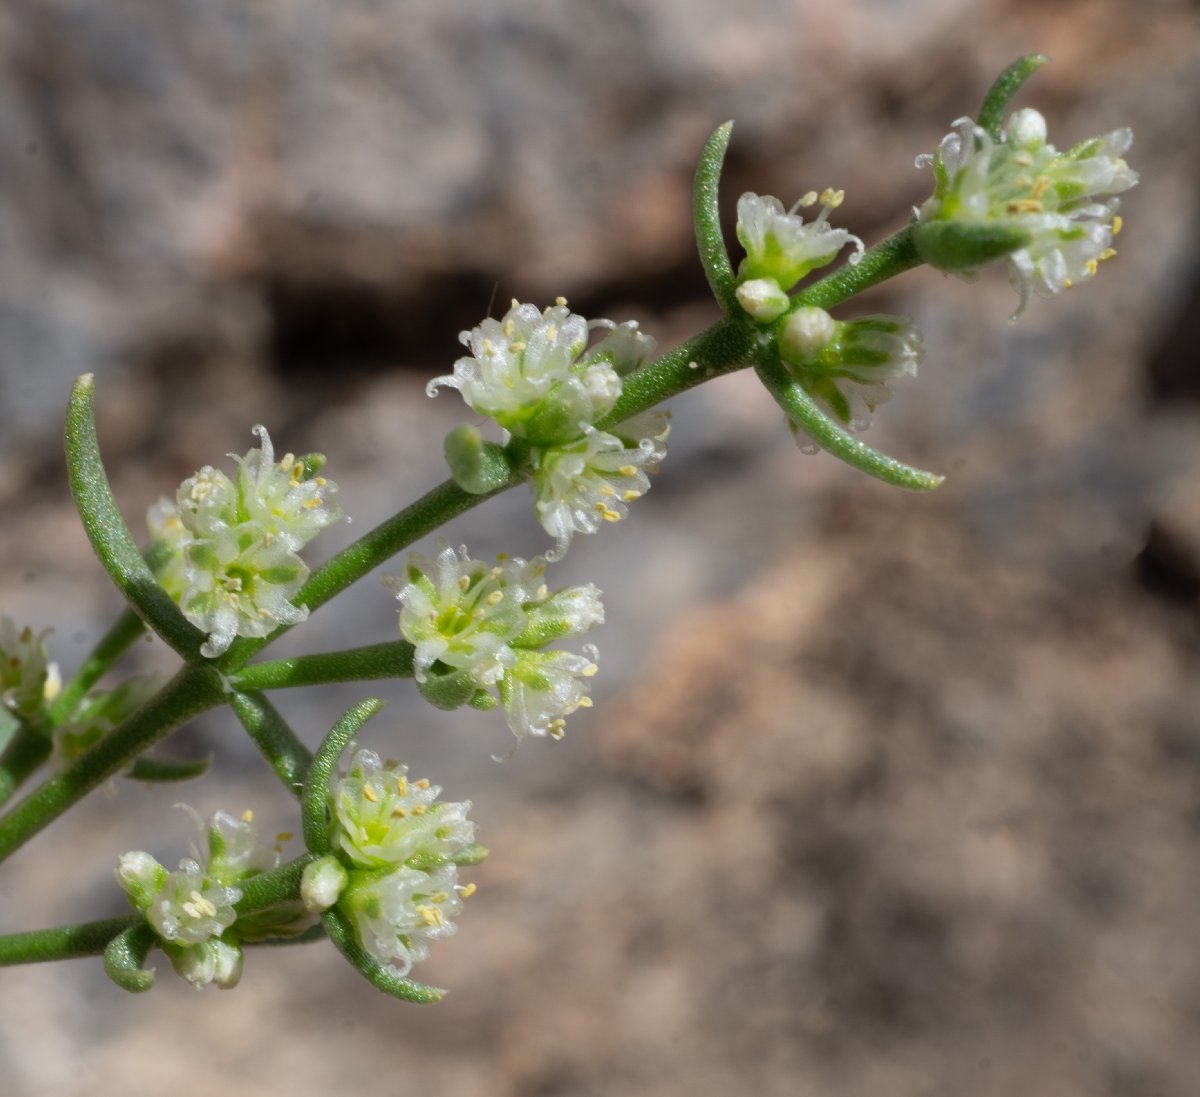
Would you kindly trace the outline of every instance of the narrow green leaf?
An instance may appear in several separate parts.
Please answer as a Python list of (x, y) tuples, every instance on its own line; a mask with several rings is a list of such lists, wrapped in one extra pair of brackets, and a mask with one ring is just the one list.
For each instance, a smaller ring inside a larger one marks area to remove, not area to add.
[(126, 776), (132, 779), (151, 783), (170, 782), (178, 782), (196, 779), (205, 775), (211, 766), (213, 758), (211, 754), (202, 758), (190, 760), (174, 760), (143, 757), (136, 759)]
[(104, 568), (139, 616), (179, 654), (190, 661), (197, 661), (204, 636), (185, 619), (174, 602), (155, 579), (115, 504), (99, 452), (94, 419), (94, 375), (86, 374), (77, 380), (73, 390), (67, 417), (66, 448), (70, 487), (89, 539)]
[(1048, 60), (1045, 56), (1038, 54), (1029, 54), (1015, 61), (1003, 71), (986, 94), (979, 112), (977, 123), (994, 141), (998, 141), (1011, 100), (1024, 82)]
[(441, 999), (446, 991), (399, 976), (394, 969), (367, 953), (360, 945), (352, 929), (342, 914), (334, 907), (320, 915), (326, 932), (337, 948), (347, 959), (370, 983), (383, 992), (398, 999), (428, 1005)]
[(736, 297), (736, 281), (720, 227), (719, 186), (721, 172), (733, 125), (731, 120), (719, 126), (707, 140), (700, 155), (695, 174), (693, 189), (693, 221), (700, 258), (709, 284), (718, 303), (727, 314), (738, 308)]
[(144, 967), (147, 955), (158, 939), (151, 927), (142, 921), (121, 932), (111, 939), (104, 951), (104, 969), (109, 978), (121, 988), (133, 993), (139, 993), (150, 989), (154, 982), (154, 971)]
[(340, 756), (350, 741), (372, 717), (384, 706), (385, 702), (378, 698), (368, 698), (349, 709), (337, 722), (324, 739), (312, 760), (301, 796), (302, 829), (307, 849), (316, 854), (322, 855), (330, 852), (327, 811), (330, 782), (336, 772)]
[(789, 417), (799, 423), (820, 447), (846, 463), (882, 481), (908, 490), (924, 492), (937, 488), (944, 478), (939, 475), (912, 467), (871, 448), (825, 414), (812, 398), (778, 361), (765, 360), (756, 363), (755, 369), (764, 384)]

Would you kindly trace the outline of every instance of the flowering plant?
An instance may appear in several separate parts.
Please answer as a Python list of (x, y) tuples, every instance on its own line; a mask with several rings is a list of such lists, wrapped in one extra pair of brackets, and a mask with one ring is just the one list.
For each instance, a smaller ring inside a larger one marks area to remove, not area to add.
[[(303, 852), (284, 859), (285, 833), (263, 844), (250, 814), (196, 819), (199, 838), (174, 872), (143, 850), (115, 852), (115, 880), (132, 907), (128, 916), (0, 937), (0, 965), (101, 954), (109, 977), (133, 992), (153, 985), (147, 955), (157, 948), (194, 987), (233, 987), (241, 977), (247, 949), (267, 941), (328, 939), (376, 987), (399, 998), (426, 1003), (443, 993), (412, 977), (435, 943), (453, 935), (474, 886), (458, 874), (484, 858), (466, 802), (441, 800), (441, 788), (353, 742), (382, 703), (372, 697), (350, 708), (311, 751), (269, 700), (272, 689), (389, 677), (413, 679), (422, 696), (440, 708), (500, 709), (515, 738), (563, 736), (570, 714), (590, 704), (589, 684), (599, 665), (595, 646), (570, 646), (605, 621), (600, 592), (592, 583), (553, 588), (546, 575), (574, 541), (626, 517), (667, 455), (669, 419), (660, 402), (702, 382), (750, 366), (780, 406), (797, 441), (900, 488), (930, 491), (942, 478), (884, 455), (857, 438), (898, 379), (915, 377), (925, 349), (913, 318), (882, 314), (836, 317), (833, 312), (861, 291), (923, 263), (969, 279), (990, 262), (1004, 262), (1024, 308), (1094, 276), (1120, 228), (1117, 195), (1138, 181), (1123, 159), (1132, 135), (1121, 129), (1060, 152), (1048, 142), (1045, 118), (1029, 108), (1005, 117), (1014, 94), (1043, 60), (1033, 55), (1012, 64), (990, 89), (976, 118), (963, 118), (920, 165), (933, 168), (933, 192), (898, 233), (871, 247), (832, 222), (842, 191), (809, 192), (789, 209), (776, 198), (746, 193), (737, 202), (737, 236), (746, 253), (734, 272), (718, 222), (718, 181), (732, 125), (719, 126), (701, 153), (692, 206), (701, 261), (723, 315), (713, 326), (663, 355), (635, 323), (585, 319), (560, 298), (547, 308), (523, 302), (461, 334), (467, 353), (428, 389), (453, 388), (494, 430), (464, 424), (444, 439), (450, 478), (312, 571), (301, 556), (308, 542), (343, 516), (322, 455), (277, 457), (266, 427), (254, 427), (260, 445), (235, 458), (232, 474), (207, 465), (149, 510), (144, 548), (116, 509), (98, 452), (91, 375), (77, 381), (68, 410), (67, 449), (71, 488), (92, 546), (130, 606), (65, 683), (50, 656), (47, 633), (0, 618), (0, 805), (45, 767), (42, 783), (0, 815), (0, 859), (22, 846), (88, 793), (118, 775), (143, 780), (198, 778), (207, 763), (165, 763), (146, 752), (201, 712), (228, 704), (297, 805)], [(523, 483), (532, 491), (534, 518), (553, 541), (543, 556), (482, 561), (442, 540), (434, 556), (410, 552), (386, 584), (398, 605), (397, 636), (348, 650), (256, 661), (269, 644), (362, 577), (468, 509)], [(95, 686), (147, 628), (171, 646), (183, 665), (166, 683), (133, 678), (105, 691)], [(805, 284), (808, 275), (832, 264), (849, 244), (855, 249), (840, 268)]]

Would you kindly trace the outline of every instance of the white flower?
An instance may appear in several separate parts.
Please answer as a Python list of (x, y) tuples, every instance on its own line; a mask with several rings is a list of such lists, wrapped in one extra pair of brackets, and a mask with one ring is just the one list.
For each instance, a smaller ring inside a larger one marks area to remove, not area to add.
[(565, 718), (579, 709), (592, 706), (585, 681), (596, 673), (598, 653), (593, 645), (585, 645), (584, 656), (561, 650), (521, 652), (515, 664), (498, 683), (498, 690), (509, 726), (519, 742), (528, 735), (561, 739), (564, 733)]
[(513, 659), (508, 643), (527, 627), (523, 606), (541, 585), (545, 562), (535, 559), (530, 565), (517, 558), (501, 558), (493, 565), (469, 558), (464, 546), (457, 551), (443, 543), (435, 560), (415, 552), (406, 557), (405, 576), (384, 579), (402, 603), (399, 619), (401, 635), (415, 646), (416, 679), (422, 682), (435, 662), (469, 671), (481, 687), (493, 685)]
[(164, 941), (195, 944), (220, 935), (237, 921), (233, 906), (241, 897), (240, 888), (223, 886), (215, 880), (193, 859), (183, 859), (177, 872), (171, 872), (143, 912), (146, 919)]
[[(1008, 253), (1009, 277), (1021, 300), (1014, 316), (1023, 312), (1034, 293), (1047, 298), (1095, 275), (1098, 263), (1116, 254), (1111, 245), (1120, 225), (1118, 195), (1139, 181), (1123, 158), (1133, 139), (1128, 127), (1083, 142), (1063, 154), (1046, 141), (1046, 121), (1039, 112), (1027, 109), (1012, 113), (998, 142), (969, 118), (958, 119), (935, 153), (917, 158), (918, 166), (932, 164), (935, 175), (935, 193), (916, 211), (922, 225), (948, 221), (966, 224), (1004, 224), (1024, 233), (1028, 243)], [(955, 273), (973, 276), (976, 270), (956, 268)]]
[[(488, 318), (472, 330), (461, 333), (460, 339), (472, 353), (456, 361), (453, 374), (435, 378), (426, 388), (434, 396), (439, 385), (458, 389), (466, 402), (478, 413), (489, 417), (513, 435), (542, 446), (578, 436), (580, 425), (594, 423), (611, 409), (621, 392), (621, 377), (639, 365), (654, 350), (654, 341), (640, 332), (634, 321), (619, 325), (607, 320), (589, 321), (571, 312), (561, 297), (555, 305), (540, 311), (535, 305), (515, 302), (502, 320)], [(608, 333), (588, 351), (587, 346), (590, 331), (607, 328)]]
[(454, 919), (463, 911), (463, 898), (475, 889), (458, 887), (456, 866), (451, 863), (439, 866), (430, 874), (404, 865), (390, 871), (353, 874), (350, 883), (339, 901), (339, 907), (350, 915), (362, 948), (381, 961), (394, 965), (402, 976), (408, 974), (414, 964), (427, 958), (433, 941), (454, 935), (458, 931)]
[[(258, 523), (268, 536), (276, 536), (290, 551), (298, 551), (322, 530), (345, 517), (331, 497), (338, 491), (336, 484), (310, 470), (310, 465), (288, 452), (276, 463), (270, 437), (265, 427), (257, 424), (252, 431), (261, 439), (261, 446), (250, 450), (243, 458), (231, 454), (238, 463), (237, 484), (238, 501), (248, 520)], [(317, 455), (307, 460), (318, 466), (323, 464), (323, 459)]]
[[(594, 652), (588, 659), (563, 651), (542, 652), (552, 641), (580, 636), (605, 620), (600, 591), (591, 583), (550, 590), (544, 580), (546, 559), (501, 558), (492, 566), (470, 559), (464, 547), (457, 552), (444, 545), (435, 561), (413, 552), (406, 563), (407, 583), (397, 577), (387, 581), (401, 601), (400, 632), (414, 647), (414, 672), (424, 696), (442, 707), (454, 707), (469, 700), (479, 708), (496, 704), (488, 691), (497, 693), (512, 732), (520, 739), (527, 735), (561, 734), (563, 716), (590, 703), (582, 680), (595, 672)], [(392, 794), (368, 781), (377, 802)], [(446, 682), (454, 686), (449, 702), (441, 688)]]
[[(915, 376), (924, 354), (919, 331), (910, 318), (902, 316), (873, 315), (846, 322), (835, 321), (823, 310), (803, 307), (790, 316), (780, 340), (780, 355), (789, 371), (830, 416), (854, 430), (866, 429), (875, 408), (892, 397), (890, 382), (903, 377)], [(813, 446), (800, 424), (789, 422), (798, 442), (807, 450)]]
[(385, 765), (372, 750), (359, 749), (354, 755), (349, 774), (339, 780), (332, 794), (333, 844), (356, 867), (383, 868), (407, 864), (425, 869), (452, 860), (465, 852), (474, 844), (475, 826), (468, 818), (471, 802), (439, 802), (441, 788), (425, 779), (408, 780), (406, 767), (393, 761)]
[(243, 965), (243, 951), (238, 943), (213, 937), (197, 943), (186, 945), (167, 945), (165, 949), (175, 971), (198, 990), (213, 984), (220, 989), (233, 989), (240, 981)]
[[(747, 253), (738, 270), (738, 283), (771, 278), (783, 292), (789, 290), (812, 270), (828, 264), (846, 244), (853, 241), (860, 255), (863, 250), (862, 240), (845, 230), (832, 228), (828, 223), (829, 214), (843, 202), (845, 192), (828, 188), (819, 195), (814, 191), (808, 192), (788, 211), (777, 198), (747, 192), (740, 197), (737, 208), (737, 236)], [(814, 205), (819, 200), (822, 207), (816, 219), (808, 223), (795, 211)]]
[(296, 552), (322, 529), (344, 517), (331, 498), (337, 486), (314, 472), (324, 461), (318, 454), (298, 461), (291, 453), (275, 463), (273, 446), (265, 427), (254, 427), (262, 445), (239, 458), (236, 481), (208, 465), (180, 485), (174, 504), (164, 499), (150, 508), (147, 521), (158, 551), (153, 558), (157, 580), (178, 603), (188, 620), (209, 635), (200, 652), (210, 659), (222, 655), (237, 636), (264, 637), (279, 627), (304, 621), (309, 611), (292, 603), (309, 571)]
[(646, 413), (619, 424), (611, 433), (588, 427), (577, 441), (536, 451), (532, 483), (537, 518), (545, 530), (557, 540), (556, 549), (546, 557), (557, 561), (565, 554), (575, 533), (595, 533), (604, 522), (616, 522), (627, 516), (627, 504), (643, 496), (651, 485), (647, 474), (655, 472), (666, 454), (669, 425), (667, 413)]
[(762, 277), (741, 282), (735, 291), (737, 300), (744, 310), (760, 323), (768, 323), (776, 319), (788, 310), (790, 299), (788, 294), (784, 292), (774, 278)]
[(328, 855), (309, 863), (303, 871), (301, 883), (301, 898), (306, 910), (311, 913), (320, 913), (334, 906), (349, 880), (347, 871), (336, 857)]

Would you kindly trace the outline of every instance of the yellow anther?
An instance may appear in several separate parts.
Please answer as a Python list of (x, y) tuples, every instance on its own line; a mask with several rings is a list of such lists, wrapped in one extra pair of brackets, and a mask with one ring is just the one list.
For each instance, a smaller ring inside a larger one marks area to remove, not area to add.
[(466, 592), (469, 588), (471, 584), (470, 576), (464, 575), (459, 577), (457, 585), (461, 591)]
[(594, 663), (590, 663), (581, 671), (581, 676), (586, 677), (591, 677), (598, 673), (599, 669), (598, 665)]
[(412, 809), (412, 813), (417, 816), (424, 815), (427, 811), (427, 807), (422, 804), (417, 804)]
[(485, 338), (482, 342), (482, 348), (485, 354), (490, 355), (495, 355), (495, 348), (489, 339)]
[(1031, 189), (1031, 198), (1040, 199), (1051, 185), (1050, 179), (1044, 175), (1040, 175)]
[(294, 836), (293, 832), (285, 831), (281, 831), (275, 835), (275, 841), (281, 843), (285, 843), (291, 840)]
[(426, 790), (430, 788), (430, 781), (424, 777), (415, 781), (413, 785), (422, 790)]
[(511, 341), (515, 332), (516, 328), (514, 320), (511, 317), (506, 320), (503, 326), (503, 331), (506, 337)]
[(527, 348), (527, 342), (520, 340), (510, 343), (510, 351), (514, 353), (523, 353)]
[(406, 818), (408, 814), (407, 809), (401, 806), (397, 806), (392, 813), (392, 817), (400, 819)]
[(248, 823), (252, 822), (254, 817), (253, 809), (246, 809), (241, 816), (242, 820)]
[(638, 471), (636, 466), (627, 464), (620, 466), (617, 470), (618, 474), (624, 477), (634, 477)]
[(809, 191), (800, 198), (797, 205), (802, 208), (806, 208), (814, 204), (818, 199), (818, 195), (816, 191)]
[(556, 305), (561, 307), (567, 305), (567, 299), (562, 295), (556, 297), (555, 302)]
[(633, 501), (641, 497), (642, 492), (633, 489), (629, 489), (622, 493), (622, 499), (627, 502), (629, 501)]
[(606, 483), (599, 488), (599, 493), (603, 496), (611, 498), (617, 494), (616, 489)]
[(373, 803), (378, 802), (378, 795), (371, 784), (365, 784), (363, 787), (363, 792), (364, 798)]
[(511, 307), (515, 309), (519, 307), (520, 303), (516, 298), (511, 298)]
[(1085, 264), (1085, 268), (1089, 275), (1093, 276), (1097, 273), (1098, 265), (1097, 259), (1089, 259)]
[(539, 601), (546, 599), (549, 594), (548, 587), (545, 583), (541, 583), (538, 587), (535, 593), (535, 599)]
[(820, 195), (821, 202), (832, 210), (837, 208), (843, 203), (845, 195), (844, 190), (836, 190), (832, 188), (826, 188)]
[(562, 719), (557, 719), (548, 726), (548, 734), (552, 739), (561, 740), (565, 734), (565, 723)]
[(545, 336), (550, 343), (556, 340), (558, 332), (556, 324), (550, 324), (546, 329)]
[(396, 779), (396, 787), (398, 795), (405, 797), (408, 795), (408, 785), (406, 777), (402, 774), (399, 774)]
[(440, 891), (430, 897), (431, 902), (438, 904), (444, 903), (449, 897), (445, 891)]
[(465, 899), (471, 897), (476, 892), (477, 888), (474, 883), (470, 883), (470, 884), (463, 886), (459, 891), (460, 896)]
[(189, 900), (181, 904), (183, 911), (193, 918), (199, 918), (212, 917), (216, 912), (216, 907), (196, 890), (192, 890)]
[(1123, 225), (1123, 219), (1119, 214), (1113, 217), (1112, 230), (1112, 234), (1115, 236), (1121, 232)]
[(578, 703), (578, 707), (583, 708), (589, 708), (593, 707), (593, 700), (589, 697), (582, 697)]
[(444, 925), (444, 917), (441, 911), (436, 907), (425, 904), (416, 905), (416, 909), (425, 923), (430, 926), (440, 926)]
[(306, 499), (302, 506), (306, 509), (312, 509), (320, 506), (322, 501), (316, 497)]
[(1108, 247), (1098, 257), (1098, 261), (1106, 261), (1116, 256), (1117, 252), (1116, 248)]
[(485, 600), (488, 605), (494, 606), (503, 600), (503, 592), (498, 590), (488, 594)]
[(1014, 200), (1008, 203), (1006, 209), (1009, 214), (1016, 214), (1039, 213), (1043, 211), (1043, 204), (1035, 198), (1025, 198)]

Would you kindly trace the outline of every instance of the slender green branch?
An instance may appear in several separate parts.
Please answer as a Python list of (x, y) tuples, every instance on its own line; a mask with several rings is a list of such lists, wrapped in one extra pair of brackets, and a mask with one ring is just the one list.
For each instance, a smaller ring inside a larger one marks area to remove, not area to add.
[(49, 708), (47, 720), (51, 726), (56, 726), (69, 719), (77, 705), (110, 667), (145, 631), (144, 622), (130, 609), (125, 609), (95, 647)]
[(693, 221), (700, 258), (712, 292), (724, 312), (729, 313), (737, 309), (736, 282), (720, 227), (719, 204), (719, 182), (726, 151), (732, 132), (733, 122), (726, 122), (717, 128), (706, 142), (698, 162), (693, 184)]
[(795, 381), (779, 361), (765, 356), (754, 366), (761, 380), (789, 417), (801, 424), (804, 430), (823, 449), (861, 471), (895, 486), (922, 492), (934, 489), (944, 480), (941, 476), (915, 468), (872, 449), (825, 414), (799, 383)]
[(329, 787), (342, 753), (349, 742), (358, 732), (385, 704), (380, 698), (368, 698), (349, 709), (337, 722), (322, 742), (313, 759), (301, 797), (302, 828), (306, 847), (315, 854), (327, 854), (330, 850), (327, 810)]
[(745, 368), (751, 363), (756, 332), (752, 324), (739, 316), (723, 318), (696, 336), (625, 377), (621, 395), (611, 412), (595, 424), (599, 430), (605, 430), (680, 393), (718, 376)]
[(871, 287), (922, 264), (913, 240), (915, 226), (910, 224), (867, 250), (857, 263), (846, 263), (831, 273), (798, 292), (794, 298), (798, 305), (819, 307), (828, 310)]
[(375, 679), (412, 678), (414, 649), (410, 642), (399, 640), (334, 652), (307, 655), (249, 665), (231, 674), (229, 679), (232, 686), (239, 691), (265, 690)]
[(17, 788), (46, 761), (52, 750), (52, 742), (44, 728), (20, 725), (0, 755), (0, 805), (8, 801)]
[(276, 774), (291, 793), (299, 797), (313, 754), (301, 741), (281, 714), (263, 693), (234, 691), (228, 698), (230, 706)]
[(184, 618), (178, 607), (156, 580), (115, 504), (100, 455), (94, 419), (94, 375), (84, 374), (75, 384), (68, 412), (66, 434), (67, 461), (71, 490), (88, 537), (104, 568), (138, 615), (181, 655), (192, 660), (197, 659), (204, 636)]
[(143, 922), (139, 914), (123, 916), (80, 924), (0, 936), (0, 967), (37, 962), (61, 960), (102, 954), (111, 940), (124, 931)]
[(92, 790), (120, 771), (151, 746), (198, 714), (216, 706), (224, 700), (222, 679), (211, 667), (204, 665), (183, 667), (155, 696), (77, 760), (64, 772), (48, 779), (0, 818), (0, 860), (6, 857)]
[(267, 872), (247, 878), (237, 884), (243, 895), (233, 906), (239, 918), (288, 902), (296, 901), (300, 895), (300, 884), (305, 867), (317, 857), (307, 852), (294, 859)]

